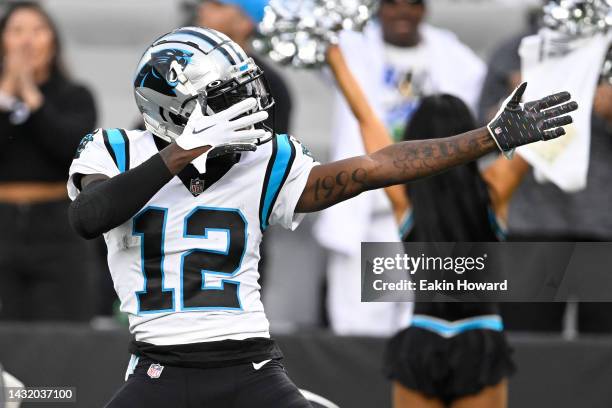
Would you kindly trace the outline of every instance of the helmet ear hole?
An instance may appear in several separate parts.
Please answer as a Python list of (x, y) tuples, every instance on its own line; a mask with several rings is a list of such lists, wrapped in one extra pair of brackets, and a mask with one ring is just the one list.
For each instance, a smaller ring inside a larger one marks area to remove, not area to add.
[(166, 78), (169, 83), (174, 83), (178, 81), (178, 74), (174, 68), (171, 68), (168, 72), (167, 77), (168, 78)]

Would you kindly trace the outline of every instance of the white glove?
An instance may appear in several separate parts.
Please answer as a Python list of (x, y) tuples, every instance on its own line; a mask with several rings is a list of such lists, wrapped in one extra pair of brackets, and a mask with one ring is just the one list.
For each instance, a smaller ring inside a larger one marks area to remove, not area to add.
[(256, 129), (252, 126), (268, 119), (268, 113), (264, 111), (257, 112), (243, 117), (239, 117), (257, 107), (257, 99), (249, 98), (221, 112), (208, 116), (204, 115), (199, 104), (197, 104), (181, 136), (176, 139), (176, 143), (182, 148), (188, 150), (206, 146), (212, 146), (209, 150), (192, 162), (201, 173), (206, 173), (205, 165), (207, 157), (212, 153), (217, 152), (256, 150), (258, 139), (265, 138), (270, 135), (263, 129)]

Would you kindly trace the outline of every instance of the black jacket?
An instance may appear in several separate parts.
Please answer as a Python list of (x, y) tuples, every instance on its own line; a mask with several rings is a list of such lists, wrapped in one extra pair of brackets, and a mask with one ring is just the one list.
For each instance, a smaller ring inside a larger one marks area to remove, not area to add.
[(96, 120), (96, 111), (92, 94), (84, 87), (71, 82), (59, 75), (55, 75), (39, 88), (44, 96), (43, 105), (28, 118), (23, 124), (15, 125), (10, 121), (8, 112), (0, 111), (0, 182), (21, 181), (66, 181), (70, 164), (81, 139), (87, 134), (93, 131)]

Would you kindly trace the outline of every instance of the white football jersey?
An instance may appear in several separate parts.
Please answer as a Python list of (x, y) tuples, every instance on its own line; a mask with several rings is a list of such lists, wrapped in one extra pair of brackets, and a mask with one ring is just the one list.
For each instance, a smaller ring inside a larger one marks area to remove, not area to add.
[[(242, 153), (239, 161), (211, 186), (196, 177), (186, 181), (176, 176), (152, 197), (148, 203), (128, 221), (104, 234), (108, 250), (108, 262), (115, 288), (121, 302), (121, 310), (129, 314), (130, 330), (138, 341), (159, 345), (172, 345), (233, 339), (238, 340), (257, 337), (269, 337), (269, 326), (260, 297), (258, 266), (262, 236), (268, 225), (278, 224), (289, 229), (296, 229), (303, 216), (293, 212), (304, 189), (311, 169), (317, 164), (300, 142), (286, 135), (277, 135), (273, 140), (258, 147), (255, 152)], [(120, 129), (106, 129), (85, 137), (70, 168), (68, 187), (70, 198), (74, 200), (79, 193), (73, 181), (75, 174), (102, 174), (113, 177), (139, 165), (159, 152), (154, 136), (145, 131), (127, 131)]]

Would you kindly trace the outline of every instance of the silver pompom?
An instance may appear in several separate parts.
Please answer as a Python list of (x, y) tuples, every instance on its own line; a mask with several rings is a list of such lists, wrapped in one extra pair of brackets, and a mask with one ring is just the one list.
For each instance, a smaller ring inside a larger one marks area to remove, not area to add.
[(377, 0), (272, 0), (266, 8), (264, 18), (259, 27), (259, 34), (253, 42), (254, 47), (258, 52), (267, 54), (276, 62), (301, 68), (308, 68), (320, 66), (325, 62), (325, 53), (329, 44), (337, 42), (338, 32), (342, 30), (349, 30), (360, 31), (375, 12), (378, 3)]
[(606, 32), (612, 25), (612, 0), (559, 0), (550, 2), (544, 6), (544, 17), (543, 19), (545, 26), (569, 37), (578, 37), (591, 36), (601, 32)]

